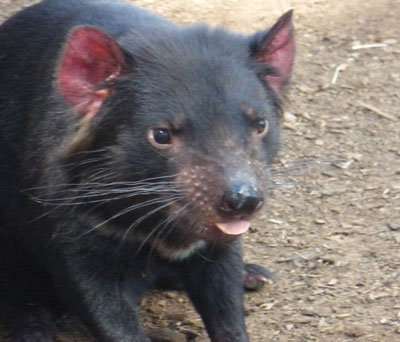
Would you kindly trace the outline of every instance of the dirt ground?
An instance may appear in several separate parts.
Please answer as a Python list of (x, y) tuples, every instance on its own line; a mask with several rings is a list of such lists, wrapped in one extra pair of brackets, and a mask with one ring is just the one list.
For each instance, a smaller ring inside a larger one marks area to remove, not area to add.
[[(274, 182), (266, 210), (244, 239), (246, 259), (266, 266), (275, 273), (275, 279), (259, 292), (246, 295), (247, 324), (251, 342), (280, 341), (322, 341), (326, 342), (363, 341), (400, 341), (400, 63), (400, 0), (269, 0), (141, 0), (135, 2), (184, 24), (202, 21), (212, 24), (223, 24), (239, 32), (251, 32), (269, 27), (283, 11), (293, 8), (298, 50), (295, 68), (282, 121), (283, 134), (282, 149), (272, 166), (271, 178)], [(143, 310), (146, 324), (154, 335), (166, 335), (165, 342), (208, 341), (201, 322), (183, 294), (168, 292), (147, 297), (144, 301)], [(4, 19), (24, 5), (34, 2), (25, 0), (0, 0), (0, 19)], [(74, 325), (67, 323), (58, 341), (89, 341), (79, 333)]]

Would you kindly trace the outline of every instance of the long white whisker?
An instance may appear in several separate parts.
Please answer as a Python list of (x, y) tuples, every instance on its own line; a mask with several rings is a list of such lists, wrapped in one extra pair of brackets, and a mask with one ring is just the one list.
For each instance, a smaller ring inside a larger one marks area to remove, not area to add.
[[(133, 205), (118, 212), (118, 213), (96, 225), (87, 231), (86, 231), (81, 235), (86, 235), (94, 230), (98, 229), (108, 223), (115, 219), (116, 219), (124, 215), (140, 208), (141, 208), (155, 204), (161, 203), (165, 203), (167, 201), (171, 201), (171, 199), (166, 199), (161, 198), (157, 199), (153, 199), (134, 205)], [(148, 212), (147, 214), (143, 216), (148, 216)], [(161, 209), (164, 207), (162, 205)], [(181, 198), (177, 198), (177, 200), (179, 199)], [(130, 227), (128, 227), (129, 231)], [(151, 213), (154, 211), (149, 212)]]
[[(169, 198), (167, 203), (163, 205), (152, 210), (141, 217), (135, 221), (129, 226), (124, 235), (124, 238), (136, 227), (142, 222), (149, 217), (155, 213), (179, 201), (182, 197), (178, 197), (176, 198), (174, 197), (170, 199)], [(165, 199), (164, 203), (166, 201)]]
[[(137, 255), (140, 251), (153, 235), (158, 229), (159, 231), (154, 240), (155, 241), (157, 240), (159, 236), (166, 227), (171, 222), (183, 212), (189, 205), (190, 204), (186, 204), (177, 211), (172, 214), (167, 216), (167, 218), (166, 218), (157, 224), (140, 244), (135, 255)], [(154, 244), (153, 242), (150, 252), (150, 255), (153, 249)]]

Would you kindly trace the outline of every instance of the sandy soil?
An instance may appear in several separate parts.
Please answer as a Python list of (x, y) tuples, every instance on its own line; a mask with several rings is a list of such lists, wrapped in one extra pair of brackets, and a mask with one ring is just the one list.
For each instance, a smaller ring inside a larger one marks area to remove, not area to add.
[[(295, 70), (282, 122), (283, 132), (282, 150), (272, 166), (271, 178), (274, 182), (267, 208), (245, 239), (246, 259), (267, 266), (276, 274), (276, 279), (259, 292), (248, 294), (245, 301), (248, 328), (252, 342), (279, 341), (322, 341), (327, 342), (366, 341), (387, 342), (400, 340), (400, 112), (399, 108), (400, 60), (400, 0), (337, 1), (317, 0), (247, 0), (141, 0), (136, 2), (183, 24), (203, 21), (213, 24), (223, 24), (237, 31), (248, 32), (269, 27), (279, 15), (289, 8), (294, 8), (298, 51)], [(182, 294), (169, 292), (146, 297), (143, 308), (146, 323), (153, 335), (166, 335), (165, 341), (207, 341), (200, 319)], [(4, 18), (33, 0), (0, 0), (0, 18)], [(67, 323), (59, 341), (85, 341), (89, 339), (78, 333), (75, 325)]]

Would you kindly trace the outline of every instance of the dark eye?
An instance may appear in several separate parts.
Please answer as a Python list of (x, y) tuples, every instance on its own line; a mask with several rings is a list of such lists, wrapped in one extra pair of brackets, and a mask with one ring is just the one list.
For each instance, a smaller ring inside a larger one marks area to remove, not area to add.
[(169, 130), (165, 128), (153, 128), (155, 129), (150, 129), (148, 132), (148, 139), (152, 145), (158, 148), (168, 148), (172, 143), (172, 136)]
[(166, 129), (158, 128), (153, 130), (153, 137), (155, 142), (159, 144), (170, 144), (171, 142), (171, 137), (169, 131)]
[(266, 133), (268, 130), (268, 122), (266, 120), (262, 119), (257, 121), (255, 126), (256, 126), (257, 133), (258, 135), (262, 135)]

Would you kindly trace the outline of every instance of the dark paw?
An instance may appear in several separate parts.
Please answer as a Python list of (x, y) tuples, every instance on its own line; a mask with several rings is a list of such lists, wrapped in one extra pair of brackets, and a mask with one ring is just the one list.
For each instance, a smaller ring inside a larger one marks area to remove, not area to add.
[(262, 288), (266, 282), (274, 278), (272, 272), (265, 268), (256, 264), (245, 264), (244, 269), (243, 285), (246, 291), (256, 291)]

